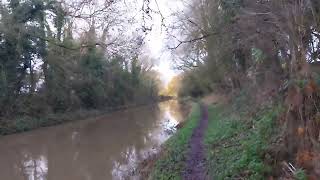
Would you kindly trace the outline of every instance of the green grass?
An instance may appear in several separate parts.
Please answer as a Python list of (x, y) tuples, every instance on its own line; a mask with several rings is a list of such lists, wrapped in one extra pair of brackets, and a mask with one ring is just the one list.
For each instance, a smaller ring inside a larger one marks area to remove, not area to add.
[(306, 175), (304, 170), (300, 169), (298, 169), (294, 175), (294, 178), (297, 180), (307, 180), (308, 179)]
[(232, 112), (229, 108), (214, 106), (209, 108), (209, 124), (205, 138), (205, 142), (207, 149), (208, 166), (211, 179), (234, 179), (238, 177), (255, 180), (264, 179), (271, 172), (271, 167), (264, 162), (266, 155), (266, 151), (271, 141), (272, 135), (275, 134), (275, 119), (280, 111), (280, 107), (267, 108), (259, 112), (255, 118), (247, 119), (240, 116), (241, 112)]
[(182, 179), (181, 174), (185, 168), (186, 155), (188, 151), (188, 144), (194, 129), (197, 125), (199, 121), (200, 117), (200, 108), (198, 104), (194, 104), (192, 110), (191, 114), (188, 119), (184, 127), (178, 131), (175, 135), (168, 140), (164, 146), (164, 155), (157, 161), (155, 166), (151, 174), (152, 179), (159, 180), (177, 180)]

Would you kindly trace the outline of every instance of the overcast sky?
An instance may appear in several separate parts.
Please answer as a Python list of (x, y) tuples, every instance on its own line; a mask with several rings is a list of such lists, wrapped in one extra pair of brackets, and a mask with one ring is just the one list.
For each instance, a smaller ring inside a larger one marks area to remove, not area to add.
[[(156, 60), (156, 63), (154, 69), (160, 72), (162, 76), (162, 80), (167, 84), (173, 77), (179, 73), (178, 71), (174, 70), (170, 52), (167, 47), (166, 36), (165, 28), (162, 25), (161, 16), (155, 15), (153, 18), (152, 22), (154, 25), (151, 32), (148, 35), (146, 39), (146, 48), (147, 48), (146, 52), (151, 54), (150, 56)], [(165, 18), (164, 24), (168, 25), (170, 23), (172, 18), (170, 17), (172, 13), (182, 7), (179, 0), (158, 0), (159, 7), (162, 14)]]

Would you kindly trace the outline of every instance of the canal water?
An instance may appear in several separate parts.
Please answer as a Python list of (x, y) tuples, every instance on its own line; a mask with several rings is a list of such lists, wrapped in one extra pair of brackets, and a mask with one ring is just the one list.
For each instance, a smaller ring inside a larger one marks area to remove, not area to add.
[(103, 116), (75, 122), (53, 127), (44, 128), (24, 133), (0, 137), (0, 180), (109, 180), (120, 180), (129, 178), (139, 162), (158, 150), (159, 146), (165, 142), (176, 131), (175, 126), (184, 120), (186, 113), (182, 111), (180, 106), (177, 101), (168, 101), (155, 105), (145, 106), (116, 112)]

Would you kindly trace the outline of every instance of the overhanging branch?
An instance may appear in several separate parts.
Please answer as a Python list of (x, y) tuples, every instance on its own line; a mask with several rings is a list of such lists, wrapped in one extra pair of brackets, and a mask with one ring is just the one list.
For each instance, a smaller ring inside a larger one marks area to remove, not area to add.
[(207, 34), (200, 37), (188, 40), (178, 40), (179, 43), (174, 47), (167, 47), (171, 50), (174, 50), (178, 48), (183, 44), (189, 43), (193, 43), (207, 38), (213, 35), (219, 34), (217, 33), (209, 33), (211, 34)]

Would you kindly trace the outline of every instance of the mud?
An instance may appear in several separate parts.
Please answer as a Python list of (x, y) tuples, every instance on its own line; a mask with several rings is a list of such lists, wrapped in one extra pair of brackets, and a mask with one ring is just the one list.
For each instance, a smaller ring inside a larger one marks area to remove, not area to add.
[(207, 106), (203, 105), (201, 107), (201, 113), (202, 113), (200, 121), (198, 126), (194, 131), (189, 143), (190, 145), (190, 151), (187, 157), (186, 166), (186, 170), (183, 174), (183, 178), (186, 180), (207, 180), (208, 178), (206, 166), (205, 161), (206, 163), (205, 154), (205, 148), (203, 140), (204, 138), (205, 131), (208, 125), (208, 110)]

